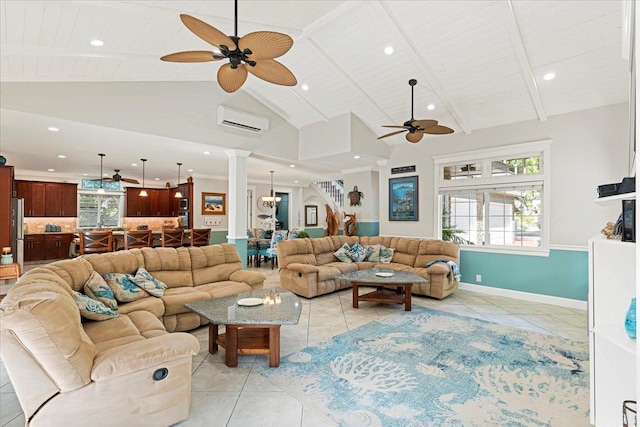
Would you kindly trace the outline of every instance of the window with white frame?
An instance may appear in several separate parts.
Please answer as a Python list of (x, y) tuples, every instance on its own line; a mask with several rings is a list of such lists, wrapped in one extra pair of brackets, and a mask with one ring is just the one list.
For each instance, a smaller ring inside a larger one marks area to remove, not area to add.
[(549, 162), (551, 141), (549, 140), (434, 157), (436, 178), (435, 182), (437, 230), (440, 238), (458, 243), (469, 249), (487, 248), (500, 251), (525, 251), (548, 252)]
[(123, 209), (123, 194), (114, 192), (102, 194), (98, 194), (94, 191), (79, 191), (78, 195), (79, 217), (79, 228), (109, 228), (120, 227), (122, 223)]

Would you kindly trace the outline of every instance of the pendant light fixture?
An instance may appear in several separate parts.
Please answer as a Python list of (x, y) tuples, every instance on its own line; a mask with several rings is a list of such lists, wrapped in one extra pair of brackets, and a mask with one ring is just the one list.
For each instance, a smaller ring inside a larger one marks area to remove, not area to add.
[(178, 189), (174, 197), (177, 198), (182, 198), (183, 196), (179, 189), (180, 174), (180, 170), (182, 163), (177, 162), (178, 168), (178, 178), (177, 185)]
[(104, 194), (105, 192), (105, 190), (103, 186), (103, 159), (105, 155), (106, 154), (99, 153), (101, 166), (100, 167), (100, 186), (97, 190), (97, 194)]
[(275, 204), (277, 204), (281, 201), (281, 197), (276, 197), (274, 193), (273, 184), (273, 177), (274, 171), (270, 171), (271, 175), (271, 182), (270, 195), (268, 196), (263, 196), (261, 197), (263, 204), (264, 208), (265, 207), (273, 208)]
[(145, 188), (145, 164), (147, 160), (148, 159), (141, 159), (143, 167), (143, 181), (142, 186), (144, 188), (140, 191), (139, 196), (142, 197), (148, 197), (148, 194)]

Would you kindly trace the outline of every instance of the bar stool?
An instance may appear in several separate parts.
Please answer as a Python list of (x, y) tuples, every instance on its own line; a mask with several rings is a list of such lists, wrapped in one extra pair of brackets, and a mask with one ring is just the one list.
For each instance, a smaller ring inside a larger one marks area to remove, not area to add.
[(183, 244), (184, 233), (184, 229), (162, 229), (162, 247), (175, 247), (173, 248), (181, 247)]
[(211, 229), (207, 228), (205, 229), (191, 229), (191, 246), (206, 246), (210, 244), (210, 237)]
[(102, 253), (111, 252), (114, 250), (113, 239), (113, 235), (111, 231), (93, 231), (89, 232), (79, 232), (80, 248), (80, 254), (82, 255), (92, 253)]
[(124, 231), (124, 249), (126, 250), (135, 248), (152, 247), (152, 230), (132, 230), (130, 231)]

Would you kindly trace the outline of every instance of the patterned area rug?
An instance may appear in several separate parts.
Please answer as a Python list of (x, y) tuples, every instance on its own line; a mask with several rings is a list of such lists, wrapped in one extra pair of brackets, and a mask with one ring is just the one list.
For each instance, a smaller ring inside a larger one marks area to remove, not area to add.
[(414, 306), (413, 311), (384, 318), (282, 358), (279, 369), (260, 368), (261, 374), (302, 401), (342, 426), (568, 426), (589, 426), (589, 377), (588, 344), (522, 330), (480, 320)]

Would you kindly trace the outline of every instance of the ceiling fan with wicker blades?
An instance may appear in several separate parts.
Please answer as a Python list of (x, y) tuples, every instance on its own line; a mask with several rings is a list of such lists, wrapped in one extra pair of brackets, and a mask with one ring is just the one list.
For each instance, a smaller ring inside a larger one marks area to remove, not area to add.
[(217, 74), (218, 81), (223, 90), (229, 93), (235, 92), (243, 85), (247, 78), (248, 72), (265, 81), (283, 86), (294, 86), (298, 83), (292, 72), (282, 64), (274, 59), (285, 54), (293, 46), (293, 41), (290, 36), (276, 32), (264, 31), (250, 33), (242, 37), (237, 37), (238, 19), (238, 2), (235, 0), (235, 35), (229, 37), (217, 29), (202, 21), (189, 15), (181, 14), (180, 17), (184, 25), (197, 36), (217, 48), (217, 51), (187, 51), (170, 54), (162, 57), (163, 61), (188, 63), (216, 61), (228, 58), (230, 62), (220, 67)]
[(135, 179), (127, 178), (122, 177), (119, 173), (121, 171), (118, 169), (114, 169), (115, 173), (111, 178), (107, 178), (107, 177), (103, 178), (104, 181), (113, 181), (118, 182), (120, 181), (132, 184), (139, 184), (139, 181)]
[(454, 132), (454, 130), (445, 126), (439, 125), (437, 120), (414, 120), (414, 92), (413, 88), (417, 83), (417, 79), (412, 79), (408, 82), (411, 87), (411, 119), (407, 121), (402, 125), (385, 125), (382, 127), (395, 128), (401, 128), (402, 130), (395, 131), (381, 136), (376, 139), (380, 139), (406, 132), (407, 132), (405, 137), (409, 142), (416, 143), (420, 141), (424, 134), (433, 134), (437, 135), (442, 134), (449, 134)]

